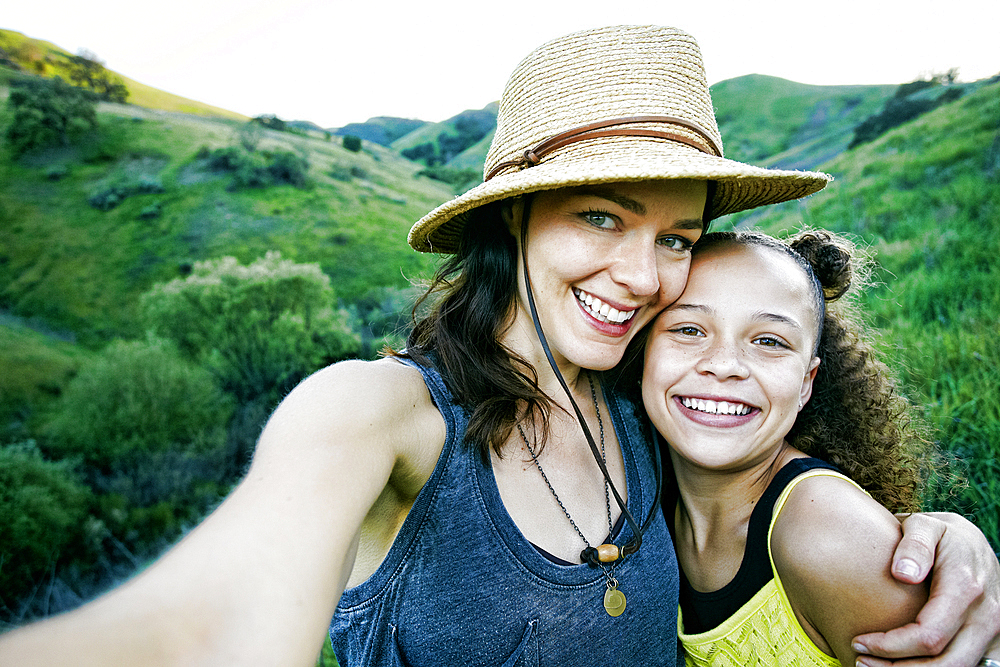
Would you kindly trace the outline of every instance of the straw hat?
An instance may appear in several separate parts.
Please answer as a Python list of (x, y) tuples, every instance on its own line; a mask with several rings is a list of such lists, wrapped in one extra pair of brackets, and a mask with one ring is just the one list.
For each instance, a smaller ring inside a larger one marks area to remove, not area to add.
[(816, 172), (765, 169), (723, 158), (721, 140), (698, 45), (690, 35), (673, 28), (653, 26), (617, 26), (578, 32), (549, 42), (529, 54), (512, 73), (500, 102), (496, 132), (485, 162), (483, 183), (432, 211), (413, 226), (407, 240), (418, 251), (446, 253), (457, 251), (462, 228), (470, 211), (485, 204), (524, 193), (585, 184), (658, 179), (692, 179), (716, 181), (717, 187), (711, 208), (712, 217), (807, 196), (820, 190), (833, 178)]

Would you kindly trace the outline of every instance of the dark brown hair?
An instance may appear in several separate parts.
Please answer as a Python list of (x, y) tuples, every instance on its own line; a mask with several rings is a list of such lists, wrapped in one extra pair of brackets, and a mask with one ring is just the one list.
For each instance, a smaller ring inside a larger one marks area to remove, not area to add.
[[(487, 461), (491, 448), (499, 457), (513, 427), (525, 414), (538, 413), (545, 424), (551, 406), (550, 399), (538, 388), (536, 372), (530, 364), (499, 341), (512, 323), (517, 286), (517, 250), (515, 240), (503, 222), (500, 203), (474, 209), (465, 222), (458, 252), (447, 259), (413, 309), (413, 325), (404, 351), (393, 354), (410, 358), (424, 365), (438, 368), (456, 402), (471, 413), (465, 437)], [(439, 296), (428, 315), (418, 318), (418, 310), (434, 295)]]

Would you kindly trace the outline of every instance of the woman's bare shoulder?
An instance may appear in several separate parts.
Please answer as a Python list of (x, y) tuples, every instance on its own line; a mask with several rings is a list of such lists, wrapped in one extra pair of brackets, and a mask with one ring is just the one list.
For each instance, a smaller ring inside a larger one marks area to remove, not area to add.
[(444, 421), (434, 404), (419, 370), (391, 358), (373, 361), (349, 360), (333, 364), (311, 375), (290, 392), (277, 408), (266, 426), (261, 442), (264, 447), (273, 433), (283, 435), (298, 434), (296, 438), (280, 437), (281, 441), (336, 442), (366, 448), (388, 448), (399, 455), (422, 459), (429, 456), (435, 459), (443, 444), (445, 435)]

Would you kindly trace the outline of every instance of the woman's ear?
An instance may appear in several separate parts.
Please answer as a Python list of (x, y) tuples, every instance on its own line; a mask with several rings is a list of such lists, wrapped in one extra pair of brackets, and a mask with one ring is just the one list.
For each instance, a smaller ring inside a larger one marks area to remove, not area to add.
[(513, 197), (501, 202), (501, 216), (508, 229), (514, 237), (516, 239), (520, 237), (520, 232), (521, 220), (524, 208), (522, 197)]

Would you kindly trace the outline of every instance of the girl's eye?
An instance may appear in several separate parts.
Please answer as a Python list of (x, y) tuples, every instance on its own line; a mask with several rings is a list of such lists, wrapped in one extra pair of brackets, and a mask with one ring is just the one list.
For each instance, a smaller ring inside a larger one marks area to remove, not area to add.
[(777, 338), (769, 336), (762, 336), (754, 340), (756, 344), (766, 347), (779, 347), (783, 348), (788, 347), (782, 341)]
[(616, 225), (615, 219), (611, 214), (599, 211), (588, 211), (582, 214), (583, 218), (589, 223), (597, 227), (608, 229), (613, 229)]
[(687, 252), (692, 248), (693, 242), (681, 236), (667, 236), (658, 240), (659, 244), (672, 250), (680, 252)]
[(684, 336), (702, 336), (703, 334), (697, 327), (691, 326), (681, 326), (668, 330), (672, 333), (675, 333)]

